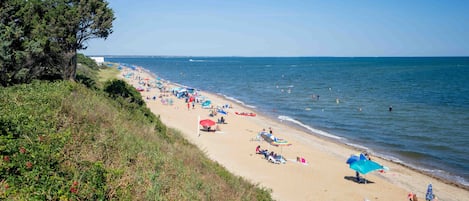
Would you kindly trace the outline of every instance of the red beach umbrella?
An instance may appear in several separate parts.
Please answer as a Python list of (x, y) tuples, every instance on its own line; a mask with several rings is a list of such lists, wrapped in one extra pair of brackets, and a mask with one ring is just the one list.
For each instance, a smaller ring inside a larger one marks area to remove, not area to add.
[(199, 122), (201, 126), (202, 125), (203, 127), (207, 127), (212, 126), (216, 124), (217, 123), (212, 120), (208, 119), (203, 119), (205, 120), (202, 120)]

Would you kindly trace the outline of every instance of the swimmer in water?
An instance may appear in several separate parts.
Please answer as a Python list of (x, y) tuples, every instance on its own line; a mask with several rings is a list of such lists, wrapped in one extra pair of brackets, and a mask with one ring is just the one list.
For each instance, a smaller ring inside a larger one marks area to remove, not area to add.
[(392, 112), (392, 106), (389, 107), (389, 112)]

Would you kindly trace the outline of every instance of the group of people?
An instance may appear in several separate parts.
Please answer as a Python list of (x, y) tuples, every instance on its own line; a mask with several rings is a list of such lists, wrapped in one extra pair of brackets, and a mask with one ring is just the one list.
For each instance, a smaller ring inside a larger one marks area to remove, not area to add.
[(267, 159), (270, 162), (277, 164), (284, 163), (287, 161), (282, 157), (284, 156), (279, 155), (276, 153), (272, 151), (269, 154), (269, 150), (265, 149), (261, 149), (261, 147), (259, 144), (256, 148), (256, 154), (262, 154), (266, 160)]

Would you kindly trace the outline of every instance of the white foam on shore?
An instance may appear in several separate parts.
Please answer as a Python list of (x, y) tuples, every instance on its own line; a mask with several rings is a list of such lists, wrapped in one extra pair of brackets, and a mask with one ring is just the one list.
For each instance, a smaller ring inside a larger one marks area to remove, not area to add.
[(369, 148), (362, 145), (355, 144), (351, 143), (344, 143), (347, 145), (358, 149), (361, 150), (369, 152), (370, 150)]
[(298, 125), (304, 128), (305, 128), (315, 134), (318, 134), (327, 137), (339, 140), (344, 139), (342, 138), (318, 129), (313, 128), (307, 125), (306, 125), (299, 121), (287, 116), (278, 116), (278, 120), (279, 119), (283, 121), (288, 121)]
[(246, 107), (254, 109), (257, 107), (250, 105), (244, 103), (244, 102), (233, 97), (228, 96), (220, 93), (216, 93), (219, 95), (224, 97), (225, 99), (233, 101)]

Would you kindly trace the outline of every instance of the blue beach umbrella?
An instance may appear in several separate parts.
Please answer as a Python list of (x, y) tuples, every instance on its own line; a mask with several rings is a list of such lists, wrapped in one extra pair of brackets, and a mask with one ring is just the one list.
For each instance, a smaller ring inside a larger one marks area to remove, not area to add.
[(346, 164), (350, 164), (349, 165), (355, 162), (360, 160), (360, 157), (357, 155), (354, 154), (352, 155), (347, 159)]
[(432, 184), (429, 184), (427, 190), (426, 196), (425, 197), (427, 201), (430, 201), (434, 199), (434, 196), (432, 188)]
[(347, 159), (346, 164), (350, 164), (349, 165), (357, 161), (362, 160), (367, 160), (367, 157), (362, 153), (358, 154), (353, 154)]
[(350, 164), (350, 168), (364, 175), (370, 172), (382, 169), (385, 167), (375, 162), (370, 160), (365, 159), (363, 160), (359, 160), (354, 162)]

